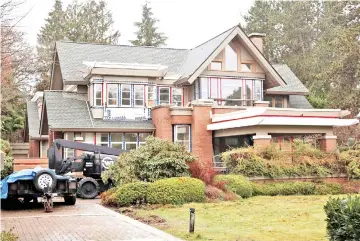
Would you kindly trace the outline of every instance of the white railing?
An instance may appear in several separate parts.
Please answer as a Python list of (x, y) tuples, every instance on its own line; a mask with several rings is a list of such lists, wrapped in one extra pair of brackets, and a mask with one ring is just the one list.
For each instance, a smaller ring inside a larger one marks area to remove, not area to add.
[(151, 119), (151, 110), (152, 109), (143, 107), (144, 108), (138, 107), (104, 107), (104, 115), (103, 119), (106, 120), (147, 120)]

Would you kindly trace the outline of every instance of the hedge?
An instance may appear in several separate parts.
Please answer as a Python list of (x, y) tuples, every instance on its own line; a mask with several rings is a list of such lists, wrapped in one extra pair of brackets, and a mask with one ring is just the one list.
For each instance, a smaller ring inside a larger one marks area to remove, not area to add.
[(225, 182), (225, 185), (228, 190), (244, 198), (247, 198), (252, 196), (252, 186), (250, 181), (246, 178), (240, 175), (217, 175), (215, 178), (215, 182)]
[(148, 192), (148, 188), (149, 184), (144, 182), (134, 182), (132, 183), (124, 184), (117, 189), (116, 194), (115, 194), (117, 199), (120, 206), (125, 206), (135, 204), (139, 204), (146, 203), (147, 196)]
[(349, 196), (345, 199), (339, 198), (330, 198), (324, 207), (325, 212), (327, 216), (327, 232), (329, 237), (331, 241), (345, 241), (360, 240), (360, 196)]
[(205, 199), (205, 184), (201, 180), (193, 178), (187, 177), (173, 177), (175, 178), (162, 179), (150, 184), (148, 187), (148, 192), (147, 201), (151, 204), (182, 204), (190, 202), (203, 202)]

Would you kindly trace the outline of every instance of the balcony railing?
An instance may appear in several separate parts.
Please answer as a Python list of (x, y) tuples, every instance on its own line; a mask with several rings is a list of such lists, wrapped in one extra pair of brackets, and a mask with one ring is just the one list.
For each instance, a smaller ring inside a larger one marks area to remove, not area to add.
[(150, 108), (140, 107), (104, 107), (104, 115), (103, 119), (106, 120), (120, 120), (118, 121), (125, 120), (150, 120), (151, 118), (151, 110)]

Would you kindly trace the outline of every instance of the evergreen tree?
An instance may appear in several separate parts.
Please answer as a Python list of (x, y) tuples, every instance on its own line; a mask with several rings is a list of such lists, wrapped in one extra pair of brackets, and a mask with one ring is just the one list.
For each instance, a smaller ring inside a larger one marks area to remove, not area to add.
[(120, 35), (119, 31), (112, 31), (113, 23), (112, 14), (107, 8), (105, 1), (98, 2), (94, 0), (89, 0), (84, 3), (80, 3), (76, 0), (69, 4), (65, 11), (62, 8), (62, 4), (61, 0), (56, 0), (53, 8), (50, 12), (45, 24), (41, 29), (38, 35), (38, 46), (37, 46), (39, 61), (38, 71), (41, 75), (41, 80), (36, 84), (36, 89), (39, 90), (49, 89), (49, 76), (52, 60), (54, 43), (57, 41), (64, 40), (76, 42), (103, 43), (112, 44), (116, 43)]
[(134, 24), (138, 29), (137, 33), (136, 31), (137, 38), (136, 40), (132, 40), (131, 43), (136, 46), (149, 46), (158, 47), (164, 45), (167, 38), (163, 33), (158, 32), (158, 28), (155, 26), (158, 21), (157, 19), (153, 17), (153, 15), (151, 7), (150, 8), (149, 3), (148, 1), (143, 5), (142, 12), (142, 21), (140, 22), (135, 22)]

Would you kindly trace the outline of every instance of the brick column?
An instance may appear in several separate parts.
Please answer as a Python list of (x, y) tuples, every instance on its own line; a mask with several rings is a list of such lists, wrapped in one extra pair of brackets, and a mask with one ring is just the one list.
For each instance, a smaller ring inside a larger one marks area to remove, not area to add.
[(210, 163), (212, 166), (213, 158), (212, 134), (212, 131), (207, 131), (207, 125), (211, 123), (210, 114), (212, 110), (212, 103), (208, 103), (195, 102), (193, 105), (193, 113), (192, 136), (192, 152), (195, 156), (199, 157), (199, 160), (204, 163)]
[(336, 150), (337, 146), (337, 137), (335, 136), (323, 136), (320, 140), (320, 149), (325, 152), (331, 152)]
[(155, 126), (156, 130), (155, 131), (155, 137), (168, 140), (171, 141), (173, 140), (172, 130), (172, 126), (171, 121), (172, 123), (170, 112), (170, 106), (166, 105), (161, 105), (153, 108), (152, 109), (152, 121)]
[(257, 148), (264, 148), (268, 147), (271, 143), (271, 135), (256, 135), (254, 136), (253, 137), (254, 143), (254, 147)]
[(29, 158), (39, 158), (40, 156), (40, 141), (38, 140), (31, 140), (30, 138), (29, 145), (29, 150), (28, 154)]

